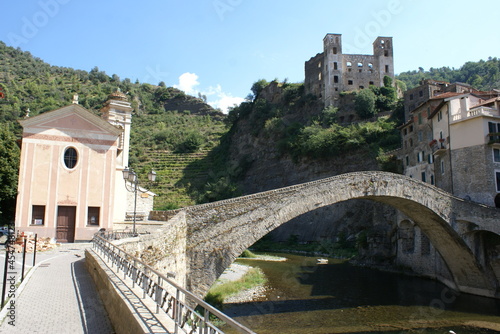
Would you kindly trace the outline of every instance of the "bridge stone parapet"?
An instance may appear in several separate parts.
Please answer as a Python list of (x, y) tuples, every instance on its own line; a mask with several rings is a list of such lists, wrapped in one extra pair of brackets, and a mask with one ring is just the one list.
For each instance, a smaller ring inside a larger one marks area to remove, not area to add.
[(156, 210), (150, 211), (149, 216), (149, 220), (158, 221), (167, 221), (175, 217), (179, 212), (184, 211), (181, 209), (175, 209), (177, 210), (164, 211)]
[(163, 217), (170, 217), (167, 222), (161, 227), (149, 234), (140, 235), (139, 238), (124, 239), (114, 243), (119, 246), (126, 252), (140, 259), (155, 269), (161, 272), (181, 286), (186, 288), (186, 278), (188, 274), (186, 251), (187, 236), (186, 217), (185, 212), (177, 210), (174, 215), (169, 214)]
[(471, 250), (456, 229), (459, 221), (466, 222), (466, 230), (484, 230), (500, 235), (499, 219), (500, 212), (496, 209), (457, 198), (431, 185), (400, 175), (382, 172), (356, 172), (233, 199), (185, 208), (187, 231), (188, 286), (197, 293), (204, 294), (216, 279), (243, 251), (272, 230), (295, 217), (323, 206), (354, 199), (367, 199), (387, 204), (396, 208), (412, 219), (428, 237), (445, 261), (453, 276), (453, 281), (445, 281), (444, 283), (460, 291), (489, 296), (497, 295), (498, 279), (479, 264)]
[(185, 208), (178, 214), (185, 217), (182, 233), (185, 233), (186, 288), (200, 295), (204, 295), (219, 276), (243, 251), (274, 229), (298, 216), (321, 207), (353, 199), (365, 199), (387, 204), (399, 210), (413, 221), (429, 239), (444, 260), (453, 277), (450, 281), (441, 277), (442, 282), (459, 291), (498, 298), (499, 277), (494, 273), (499, 271), (482, 265), (462, 236), (467, 233), (478, 231), (486, 231), (500, 236), (500, 210), (457, 198), (436, 187), (402, 175), (376, 171), (350, 173), (306, 183), (232, 199)]

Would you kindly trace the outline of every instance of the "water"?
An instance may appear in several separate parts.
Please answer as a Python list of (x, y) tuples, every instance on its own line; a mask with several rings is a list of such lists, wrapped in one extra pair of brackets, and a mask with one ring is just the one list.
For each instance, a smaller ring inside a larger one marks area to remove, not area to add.
[(448, 333), (451, 329), (458, 334), (471, 333), (500, 333), (500, 301), (493, 299), (460, 294), (435, 281), (352, 266), (332, 258), (327, 265), (316, 265), (316, 258), (285, 254), (272, 254), (289, 258), (287, 262), (273, 262), (253, 260), (238, 260), (238, 262), (260, 267), (269, 279), (267, 296), (258, 302), (227, 305), (223, 311), (258, 333), (319, 333)]

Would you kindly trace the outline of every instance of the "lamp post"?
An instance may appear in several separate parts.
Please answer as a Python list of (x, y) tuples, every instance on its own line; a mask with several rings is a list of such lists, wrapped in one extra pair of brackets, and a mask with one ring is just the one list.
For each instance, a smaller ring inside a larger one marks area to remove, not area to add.
[[(126, 168), (122, 171), (124, 180), (125, 180), (125, 184), (127, 191), (134, 192), (134, 202), (133, 223), (133, 231), (134, 237), (136, 234), (136, 219), (137, 197), (137, 193), (139, 180), (137, 175), (132, 168), (124, 167)], [(154, 182), (156, 179), (156, 173), (153, 169), (148, 173), (148, 177), (149, 181)], [(127, 181), (131, 183), (133, 185), (133, 189), (129, 189), (127, 186)]]

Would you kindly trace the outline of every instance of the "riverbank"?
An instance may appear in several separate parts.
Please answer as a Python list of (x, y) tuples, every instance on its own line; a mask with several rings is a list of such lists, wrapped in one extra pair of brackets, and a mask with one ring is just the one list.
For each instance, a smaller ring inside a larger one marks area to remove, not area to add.
[[(260, 268), (237, 263), (233, 263), (224, 272), (214, 284), (207, 294), (206, 300), (216, 306), (221, 306), (225, 304), (233, 304), (258, 301), (263, 299), (266, 295), (267, 290), (266, 285), (267, 279)], [(244, 260), (255, 260), (277, 262), (282, 262), (287, 260), (286, 258), (266, 255), (256, 255), (252, 254), (252, 257), (245, 257)]]
[[(353, 266), (345, 261), (330, 259), (328, 264), (320, 265), (315, 257), (286, 254), (275, 254), (288, 257), (286, 262), (256, 262), (268, 279), (265, 298), (256, 302), (234, 303), (224, 305), (224, 312), (259, 333), (284, 333), (297, 334), (314, 333), (321, 334), (365, 332), (363, 333), (402, 332), (447, 333), (452, 330), (459, 334), (491, 334), (497, 332), (500, 325), (500, 307), (496, 300), (464, 294), (454, 294), (450, 289), (435, 281), (375, 270), (364, 267)], [(237, 263), (251, 266), (254, 262), (243, 259)]]

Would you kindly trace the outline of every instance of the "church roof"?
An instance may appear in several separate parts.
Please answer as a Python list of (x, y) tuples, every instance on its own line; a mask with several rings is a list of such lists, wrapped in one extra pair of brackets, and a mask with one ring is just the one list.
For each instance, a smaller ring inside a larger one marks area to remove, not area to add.
[(128, 103), (128, 99), (126, 95), (118, 88), (116, 91), (111, 93), (108, 97), (110, 99), (114, 99), (116, 100), (127, 101)]
[(96, 127), (118, 137), (124, 130), (113, 125), (77, 104), (72, 104), (58, 109), (20, 120), (19, 122), (24, 128), (36, 126), (40, 124), (51, 122), (57, 128), (57, 120), (68, 116), (69, 115), (76, 115)]

